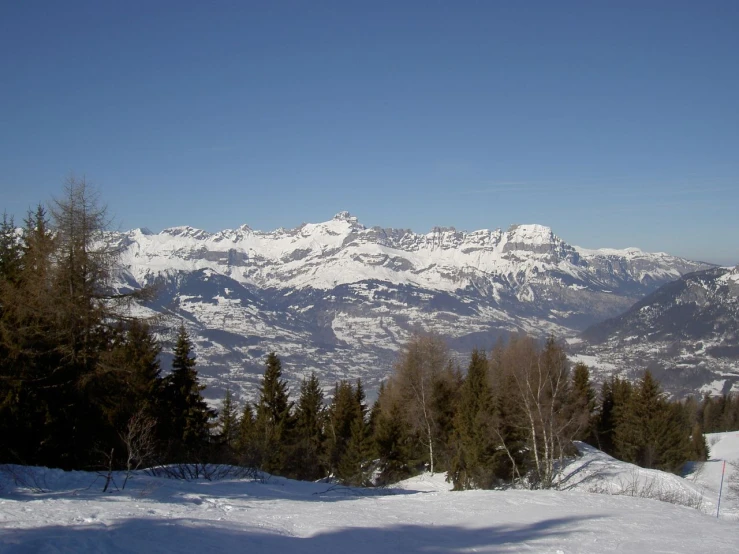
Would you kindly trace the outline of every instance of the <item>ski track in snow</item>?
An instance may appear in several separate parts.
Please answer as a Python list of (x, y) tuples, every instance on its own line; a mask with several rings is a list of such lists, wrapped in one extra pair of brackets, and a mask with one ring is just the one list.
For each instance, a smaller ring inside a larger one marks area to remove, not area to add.
[[(394, 552), (454, 553), (479, 552), (587, 553), (600, 552), (735, 552), (739, 534), (739, 502), (725, 478), (720, 520), (715, 517), (721, 461), (739, 459), (739, 432), (709, 435), (713, 458), (684, 479), (660, 472), (638, 469), (583, 445), (584, 455), (568, 464), (560, 491), (480, 491), (450, 492), (443, 475), (421, 475), (388, 489), (358, 490), (273, 477), (262, 483), (249, 480), (195, 481), (185, 482), (137, 474), (124, 491), (102, 494), (102, 479), (94, 473), (21, 468), (26, 483), (45, 490), (39, 493), (13, 483), (5, 473), (0, 482), (0, 550), (3, 554), (108, 552), (117, 553), (229, 552), (296, 553), (350, 552), (354, 554)], [(617, 488), (636, 479), (642, 483), (658, 482), (661, 488), (702, 493), (704, 501), (700, 510), (647, 499), (591, 493), (595, 485)]]

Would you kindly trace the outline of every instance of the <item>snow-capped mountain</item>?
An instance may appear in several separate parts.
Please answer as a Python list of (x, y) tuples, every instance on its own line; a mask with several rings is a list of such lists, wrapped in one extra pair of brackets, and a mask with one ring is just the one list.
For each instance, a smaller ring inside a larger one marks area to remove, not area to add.
[(667, 284), (638, 302), (622, 315), (590, 327), (582, 335), (583, 342), (575, 346), (586, 357), (592, 357), (595, 364), (617, 372), (640, 371), (649, 368), (672, 393), (682, 395), (700, 390), (712, 393), (721, 393), (739, 389), (739, 266), (732, 268), (713, 268), (686, 275), (676, 281)]
[(247, 393), (254, 392), (265, 354), (274, 349), (281, 357), (288, 377), (296, 380), (313, 370), (329, 385), (337, 379), (363, 377), (371, 391), (388, 372), (398, 349), (414, 330), (435, 331), (450, 338), (452, 348), (464, 353), (475, 346), (490, 347), (500, 334), (520, 331), (570, 337), (590, 325), (618, 314), (659, 286), (709, 265), (642, 250), (588, 250), (567, 244), (542, 225), (515, 225), (506, 230), (462, 232), (451, 228), (437, 228), (423, 235), (406, 230), (367, 228), (345, 211), (324, 223), (302, 225), (296, 229), (261, 232), (245, 226), (212, 234), (189, 227), (169, 228), (156, 235), (139, 229), (110, 236), (121, 252), (122, 286), (135, 287), (156, 283), (160, 288), (159, 298), (147, 308), (155, 312), (182, 318), (192, 329), (202, 372), (215, 395), (226, 381)]

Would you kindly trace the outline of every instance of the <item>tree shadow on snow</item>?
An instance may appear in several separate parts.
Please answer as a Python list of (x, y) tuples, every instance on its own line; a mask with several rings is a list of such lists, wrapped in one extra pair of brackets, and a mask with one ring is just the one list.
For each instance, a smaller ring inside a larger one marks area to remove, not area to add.
[(515, 545), (535, 543), (538, 548), (554, 548), (563, 541), (577, 541), (578, 523), (604, 516), (593, 515), (585, 517), (552, 518), (522, 525), (496, 525), (472, 529), (453, 526), (424, 525), (401, 525), (389, 527), (353, 527), (321, 532), (309, 537), (293, 537), (276, 522), (272, 529), (269, 522), (259, 522), (259, 526), (239, 525), (234, 523), (183, 519), (173, 520), (145, 519), (130, 519), (109, 525), (63, 526), (51, 526), (20, 530), (16, 529), (0, 532), (0, 551), (6, 554), (17, 554), (30, 552), (81, 553), (94, 552), (129, 553), (157, 553), (190, 552), (206, 553), (237, 552), (324, 554), (328, 552), (377, 553), (407, 553), (418, 552), (439, 554), (457, 552), (468, 549), (482, 549), (486, 552), (511, 552), (521, 549)]

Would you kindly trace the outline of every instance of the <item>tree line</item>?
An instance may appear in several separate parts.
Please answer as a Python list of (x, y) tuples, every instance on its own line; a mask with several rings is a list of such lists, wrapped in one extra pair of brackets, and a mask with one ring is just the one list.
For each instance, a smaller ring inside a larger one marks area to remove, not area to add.
[(549, 488), (557, 485), (558, 472), (565, 458), (577, 454), (575, 441), (585, 441), (621, 459), (648, 468), (677, 472), (687, 460), (705, 460), (709, 454), (703, 434), (703, 417), (717, 401), (707, 398), (702, 401), (669, 401), (649, 371), (635, 383), (615, 377), (605, 381), (597, 394), (586, 366), (578, 363), (571, 369), (562, 346), (551, 337), (543, 344), (528, 336), (516, 336), (498, 343), (489, 354), (473, 350), (465, 372), (458, 368), (440, 336), (415, 336), (406, 344), (372, 407), (368, 409), (361, 381), (336, 383), (329, 403), (314, 375), (302, 382), (296, 403), (292, 401), (286, 381), (281, 378), (281, 362), (274, 352), (268, 356), (258, 400), (237, 411), (228, 392), (218, 419), (229, 463), (250, 466), (289, 477), (314, 480), (332, 477), (343, 484), (359, 486), (388, 484), (425, 471), (445, 473), (456, 489), (510, 487)]
[(384, 485), (424, 471), (445, 472), (456, 489), (522, 486), (541, 489), (555, 486), (564, 458), (576, 454), (575, 440), (586, 441), (617, 457), (647, 467), (677, 472), (685, 461), (705, 459), (708, 453), (702, 433), (738, 427), (739, 398), (727, 397), (669, 401), (649, 372), (634, 384), (615, 377), (603, 383), (597, 394), (585, 364), (570, 366), (562, 346), (552, 336), (543, 344), (528, 336), (514, 336), (497, 344), (490, 352), (473, 351), (464, 371), (454, 360), (441, 337), (416, 335), (406, 343), (372, 407), (368, 404), (361, 380), (339, 382), (325, 391), (314, 374), (302, 382), (296, 398), (292, 397), (276, 353), (268, 355), (257, 401), (239, 406), (230, 390), (216, 413), (203, 399), (192, 342), (182, 325), (177, 331), (171, 371), (163, 372), (160, 363), (161, 348), (149, 322), (134, 316), (129, 307), (153, 291), (115, 292), (112, 281), (118, 252), (105, 241), (106, 212), (85, 180), (71, 180), (48, 214), (41, 206), (29, 213), (20, 232), (7, 216), (0, 226), (0, 462), (79, 469), (100, 467), (130, 469), (153, 464), (194, 463), (232, 464), (304, 480), (332, 479), (350, 485)]
[(106, 243), (104, 234), (108, 223), (105, 209), (99, 206), (95, 192), (82, 180), (69, 180), (63, 196), (52, 203), (50, 214), (41, 206), (28, 214), (19, 233), (12, 219), (4, 215), (0, 230), (0, 462), (58, 467), (66, 469), (89, 469), (105, 461), (108, 467), (121, 467), (135, 463), (134, 450), (163, 463), (197, 454), (210, 440), (210, 432), (215, 414), (204, 401), (191, 354), (191, 345), (183, 328), (178, 335), (172, 371), (163, 377), (160, 365), (160, 348), (148, 323), (132, 315), (130, 304), (147, 296), (150, 290), (119, 294), (111, 287), (118, 253)]

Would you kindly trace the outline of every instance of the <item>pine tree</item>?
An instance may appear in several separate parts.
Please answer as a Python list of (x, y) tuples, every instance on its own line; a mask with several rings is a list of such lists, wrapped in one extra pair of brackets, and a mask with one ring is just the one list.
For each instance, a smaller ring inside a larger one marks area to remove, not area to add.
[(246, 402), (239, 420), (238, 433), (236, 447), (236, 452), (237, 462), (240, 466), (256, 469), (259, 465), (258, 447), (256, 433), (255, 424), (254, 411), (250, 403)]
[(346, 450), (340, 460), (338, 469), (337, 476), (342, 483), (349, 486), (367, 486), (370, 484), (368, 480), (368, 460), (370, 449), (365, 420), (361, 416), (361, 411), (357, 404), (357, 415), (353, 419), (350, 430), (350, 437), (347, 445)]
[(654, 453), (651, 461), (652, 467), (662, 470), (679, 474), (686, 462), (692, 459), (691, 452), (691, 442), (690, 437), (691, 427), (685, 411), (679, 402), (668, 402), (664, 401), (656, 426)]
[(377, 484), (381, 486), (396, 482), (411, 476), (414, 472), (412, 465), (413, 455), (412, 451), (411, 440), (407, 432), (408, 428), (403, 422), (403, 413), (399, 401), (387, 397), (386, 389), (382, 385), (376, 402), (373, 407), (374, 420), (373, 441), (375, 452), (380, 461)]
[(458, 410), (454, 421), (456, 450), (448, 475), (456, 490), (475, 488), (489, 488), (493, 483), (492, 458), (494, 451), (494, 440), (492, 432), (493, 409), (492, 394), (488, 379), (488, 362), (484, 353), (474, 349), (471, 357), (468, 371), (461, 389)]
[(432, 382), (430, 406), (433, 418), (432, 423), (436, 440), (435, 456), (437, 461), (436, 466), (437, 470), (444, 471), (449, 469), (454, 453), (453, 445), (454, 431), (454, 421), (459, 399), (459, 395), (463, 380), (461, 373), (455, 369), (451, 361), (449, 361), (445, 370), (438, 375)]
[(632, 386), (629, 382), (613, 376), (609, 381), (604, 381), (601, 388), (600, 397), (600, 404), (596, 418), (596, 428), (598, 447), (603, 451), (613, 456), (617, 455), (615, 433), (620, 420), (627, 410), (632, 393)]
[[(67, 428), (61, 407), (67, 403), (67, 378), (58, 369), (62, 358), (57, 347), (57, 326), (50, 309), (53, 300), (51, 275), (53, 264), (54, 241), (44, 209), (40, 205), (34, 213), (29, 211), (22, 234), (20, 259), (17, 266), (9, 259), (8, 264), (15, 269), (6, 268), (6, 274), (0, 280), (0, 459), (7, 462), (72, 468), (74, 464), (70, 459)], [(5, 254), (13, 258), (16, 254)]]
[(326, 446), (325, 450), (326, 464), (330, 472), (338, 476), (341, 472), (341, 462), (346, 453), (351, 439), (354, 420), (360, 416), (361, 410), (357, 400), (357, 395), (351, 384), (346, 381), (340, 381), (335, 386), (333, 398), (329, 409), (326, 424)]
[(619, 458), (646, 468), (662, 469), (668, 471), (678, 471), (689, 456), (690, 448), (689, 436), (690, 428), (685, 412), (678, 403), (671, 404), (666, 401), (664, 394), (650, 372), (646, 370), (624, 408), (619, 411), (614, 436), (614, 447)]
[(185, 328), (182, 324), (178, 331), (172, 364), (173, 371), (165, 378), (164, 393), (169, 420), (164, 427), (173, 443), (173, 461), (200, 461), (209, 442), (212, 421), (216, 416), (215, 412), (209, 408), (201, 394), (205, 386), (200, 384), (195, 367), (196, 361), (192, 353), (192, 344)]
[(19, 276), (22, 256), (22, 246), (13, 218), (4, 213), (2, 221), (0, 224), (0, 283), (7, 281), (15, 282)]
[(217, 416), (218, 439), (224, 451), (224, 456), (228, 459), (232, 458), (232, 454), (235, 450), (239, 433), (239, 426), (238, 411), (233, 399), (230, 388), (226, 388), (222, 404)]
[(113, 294), (109, 281), (116, 253), (103, 239), (107, 220), (93, 190), (84, 181), (69, 179), (63, 197), (54, 201), (50, 223), (42, 206), (29, 213), (19, 243), (15, 229), (7, 219), (0, 226), (0, 395), (0, 456), (9, 461), (74, 469), (95, 467), (99, 460), (99, 450), (109, 457), (111, 448), (118, 446), (121, 421), (126, 421), (127, 404), (131, 403), (130, 376), (131, 368), (124, 363), (112, 363), (126, 342), (124, 322), (131, 320), (120, 308), (128, 295)]
[(301, 384), (300, 394), (295, 413), (295, 446), (293, 456), (293, 472), (296, 478), (306, 480), (316, 480), (326, 476), (327, 470), (324, 464), (325, 456), (323, 450), (325, 438), (324, 429), (326, 415), (325, 411), (323, 391), (315, 374), (311, 373), (310, 377)]
[(592, 444), (597, 444), (597, 440), (595, 436), (595, 422), (593, 417), (593, 413), (595, 409), (595, 394), (590, 381), (590, 376), (588, 367), (584, 363), (579, 363), (574, 366), (572, 381), (572, 386), (569, 400), (568, 398), (567, 415), (572, 421), (572, 425), (575, 439), (589, 442)]
[(359, 410), (361, 418), (365, 420), (367, 415), (368, 409), (366, 402), (366, 397), (361, 379), (362, 378), (357, 378), (356, 385), (354, 390), (355, 402)]
[(129, 322), (125, 331), (123, 325), (119, 325), (111, 337), (111, 349), (100, 363), (110, 369), (97, 380), (98, 398), (106, 398), (107, 412), (113, 412), (112, 420), (118, 423), (126, 421), (136, 412), (143, 410), (143, 416), (156, 420), (161, 417), (159, 400), (162, 395), (163, 380), (161, 376), (160, 359), (161, 347), (153, 335), (149, 326), (145, 321), (134, 320)]
[(292, 440), (292, 434), (294, 426), (294, 419), (291, 412), (292, 408), (286, 381), (281, 379), (282, 371), (280, 360), (274, 352), (267, 356), (265, 373), (260, 388), (260, 395), (255, 414), (255, 437), (260, 460), (260, 468), (270, 473), (282, 474), (288, 467), (289, 447)]

